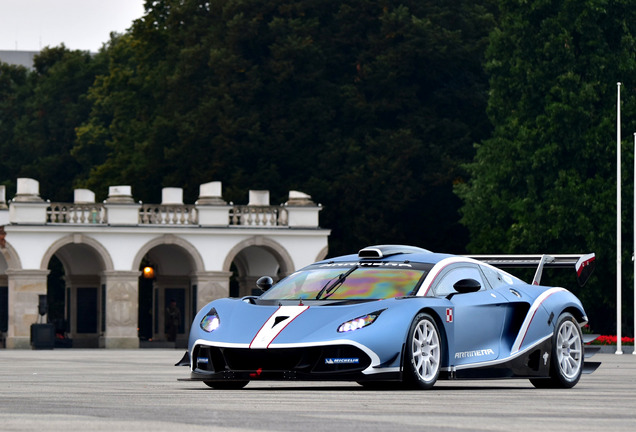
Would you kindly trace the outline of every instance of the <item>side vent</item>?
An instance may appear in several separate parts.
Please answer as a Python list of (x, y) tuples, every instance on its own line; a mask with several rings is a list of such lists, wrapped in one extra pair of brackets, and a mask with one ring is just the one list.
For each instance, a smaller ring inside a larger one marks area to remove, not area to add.
[(401, 245), (380, 245), (376, 246), (372, 246), (359, 250), (358, 257), (362, 259), (378, 259), (394, 255), (402, 254), (425, 253), (431, 253), (430, 251), (425, 249), (411, 246)]

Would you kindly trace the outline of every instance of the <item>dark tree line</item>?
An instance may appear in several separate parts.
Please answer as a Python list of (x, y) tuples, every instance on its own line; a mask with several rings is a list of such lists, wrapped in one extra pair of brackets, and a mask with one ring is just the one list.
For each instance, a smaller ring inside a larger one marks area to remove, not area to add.
[[(490, 79), (490, 96), (487, 110), (495, 129), (491, 136), (479, 143), (474, 161), (467, 166), (470, 181), (457, 187), (457, 192), (464, 202), (462, 221), (471, 233), (470, 250), (519, 253), (531, 250), (558, 253), (594, 251), (598, 259), (596, 275), (585, 288), (579, 289), (568, 280), (554, 274), (553, 282), (567, 284), (581, 297), (594, 325), (606, 332), (614, 332), (616, 325), (616, 118), (617, 82), (622, 81), (623, 168), (624, 247), (622, 261), (625, 265), (623, 285), (632, 286), (632, 222), (633, 148), (632, 132), (636, 131), (636, 74), (636, 11), (630, 1), (588, 0), (577, 4), (565, 1), (534, 2), (500, 1), (500, 21), (490, 37), (486, 66)], [(631, 327), (633, 312), (630, 307), (623, 313), (625, 329)], [(628, 291), (624, 296), (626, 304), (632, 304)]]
[[(145, 14), (124, 34), (116, 35), (95, 55), (59, 47), (42, 50), (32, 71), (0, 63), (0, 179), (11, 188), (17, 176), (40, 179), (42, 196), (53, 200), (70, 201), (73, 187), (88, 187), (103, 199), (109, 185), (130, 184), (136, 199), (158, 203), (162, 185), (183, 187), (187, 203), (196, 200), (199, 183), (222, 180), (225, 200), (246, 203), (248, 189), (270, 189), (273, 203), (285, 202), (287, 190), (302, 190), (324, 205), (320, 224), (331, 229), (330, 254), (349, 253), (369, 244), (406, 243), (446, 252), (597, 252), (600, 271), (581, 294), (594, 322), (612, 330), (615, 227), (613, 160), (615, 83), (624, 80), (624, 127), (634, 127), (634, 103), (634, 11), (627, 0), (588, 0), (584, 2), (499, 0), (347, 0), (335, 2), (328, 0), (147, 0)], [(628, 250), (622, 260), (629, 264)]]
[(17, 177), (31, 177), (41, 181), (41, 191), (44, 196), (62, 200), (72, 200), (73, 181), (85, 168), (71, 155), (76, 139), (75, 128), (88, 119), (92, 105), (86, 96), (96, 75), (107, 71), (99, 57), (92, 58), (89, 53), (69, 50), (63, 46), (44, 50), (35, 58), (33, 70), (0, 63), (0, 170), (2, 183), (13, 187)]

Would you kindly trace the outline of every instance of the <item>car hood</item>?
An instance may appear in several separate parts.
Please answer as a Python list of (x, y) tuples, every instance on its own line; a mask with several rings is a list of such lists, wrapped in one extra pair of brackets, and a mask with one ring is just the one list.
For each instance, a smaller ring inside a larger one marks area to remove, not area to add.
[[(210, 303), (200, 311), (193, 323), (190, 340), (190, 346), (197, 341), (212, 345), (237, 346), (255, 348), (266, 348), (276, 346), (293, 345), (342, 340), (369, 335), (373, 332), (373, 328), (380, 328), (381, 320), (386, 321), (390, 312), (401, 301), (393, 299), (354, 303), (350, 302), (332, 302), (327, 304), (323, 302), (308, 302), (304, 304), (276, 304), (266, 305), (249, 303), (238, 299), (221, 299)], [(381, 314), (374, 323), (364, 328), (348, 332), (337, 332), (340, 325), (346, 322), (374, 312), (381, 312)], [(200, 325), (201, 321), (211, 309), (215, 309), (220, 321), (219, 327), (212, 332), (205, 332)]]

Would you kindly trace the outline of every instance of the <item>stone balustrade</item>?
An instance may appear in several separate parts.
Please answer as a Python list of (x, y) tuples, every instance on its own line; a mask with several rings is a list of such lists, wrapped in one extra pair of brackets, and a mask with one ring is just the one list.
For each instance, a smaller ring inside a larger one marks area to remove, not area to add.
[(55, 224), (59, 223), (68, 224), (107, 224), (107, 214), (103, 205), (98, 204), (51, 203), (47, 209), (47, 218), (46, 222)]
[(146, 225), (146, 224), (157, 225), (198, 225), (198, 217), (195, 205), (179, 205), (177, 204), (163, 205), (143, 204), (139, 211), (139, 224)]
[(256, 206), (244, 205), (242, 206), (233, 206), (230, 210), (230, 225), (235, 226), (264, 227), (287, 226), (287, 213), (286, 208), (274, 206)]
[[(146, 204), (134, 201), (130, 186), (109, 186), (109, 197), (102, 203), (95, 203), (95, 193), (86, 189), (75, 189), (74, 203), (50, 202), (40, 199), (38, 182), (32, 179), (18, 179), (18, 191), (15, 198), (9, 202), (8, 222), (12, 224), (46, 224), (156, 226), (181, 226), (273, 228), (318, 228), (318, 213), (323, 207), (314, 203), (309, 195), (296, 191), (290, 191), (288, 202), (278, 205), (269, 205), (269, 190), (249, 190), (249, 203), (245, 205), (226, 204), (221, 195), (221, 182), (212, 182), (201, 185), (199, 198), (194, 205), (183, 204), (183, 190), (179, 188), (163, 188), (162, 193), (162, 204)], [(3, 187), (0, 204), (5, 204)]]
[[(281, 206), (264, 206), (232, 205), (228, 213), (228, 226), (265, 227), (284, 227), (288, 225), (287, 209)], [(142, 204), (139, 210), (138, 224), (144, 225), (199, 226), (199, 221), (197, 207), (193, 205), (172, 205)], [(46, 223), (55, 224), (108, 224), (107, 212), (103, 204), (50, 203), (47, 209), (47, 218)]]

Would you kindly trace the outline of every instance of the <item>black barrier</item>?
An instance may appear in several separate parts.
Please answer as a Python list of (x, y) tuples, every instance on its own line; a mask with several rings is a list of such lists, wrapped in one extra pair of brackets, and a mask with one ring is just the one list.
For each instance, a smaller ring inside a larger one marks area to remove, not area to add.
[(55, 325), (48, 323), (46, 324), (31, 324), (31, 344), (33, 349), (53, 349), (55, 344)]

